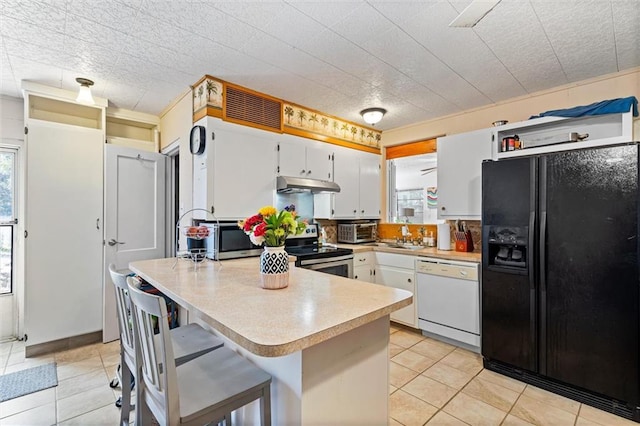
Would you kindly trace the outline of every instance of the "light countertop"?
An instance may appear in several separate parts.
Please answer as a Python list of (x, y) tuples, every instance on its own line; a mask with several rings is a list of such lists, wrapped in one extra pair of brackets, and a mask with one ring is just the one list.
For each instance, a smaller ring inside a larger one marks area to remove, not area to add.
[(284, 356), (322, 342), (375, 320), (412, 303), (413, 299), (411, 292), (290, 266), (289, 287), (277, 290), (265, 290), (260, 287), (259, 258), (251, 258), (214, 262), (207, 260), (194, 269), (194, 264), (186, 259), (176, 262), (175, 258), (131, 262), (130, 268), (177, 303), (233, 341), (255, 354), (268, 357)]
[(353, 244), (337, 243), (337, 247), (352, 249), (356, 253), (361, 253), (371, 251), (393, 253), (408, 255), (439, 258), (451, 260), (481, 263), (481, 253), (477, 252), (458, 252), (453, 250), (449, 251), (438, 250), (437, 248), (427, 248), (427, 247), (416, 249), (397, 248), (362, 244)]

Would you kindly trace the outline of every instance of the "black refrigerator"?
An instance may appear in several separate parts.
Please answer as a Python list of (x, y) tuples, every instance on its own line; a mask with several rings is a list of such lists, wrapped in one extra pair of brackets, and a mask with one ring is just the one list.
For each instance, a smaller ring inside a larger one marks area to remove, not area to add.
[(639, 144), (628, 144), (482, 162), (482, 285), (481, 290), (482, 324), (481, 348), (485, 367), (619, 415), (640, 421), (640, 351), (639, 194)]

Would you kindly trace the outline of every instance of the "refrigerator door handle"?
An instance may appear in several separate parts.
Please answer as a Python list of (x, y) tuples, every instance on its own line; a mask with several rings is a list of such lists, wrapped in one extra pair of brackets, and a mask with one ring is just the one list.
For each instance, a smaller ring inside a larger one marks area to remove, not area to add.
[(530, 290), (535, 290), (535, 284), (534, 263), (535, 255), (534, 250), (531, 250), (534, 246), (533, 242), (535, 237), (535, 223), (536, 215), (535, 211), (531, 211), (529, 220), (528, 241), (529, 247), (527, 251), (527, 260), (528, 274), (530, 286)]
[(546, 292), (546, 229), (547, 215), (546, 211), (541, 211), (540, 232), (540, 248), (539, 253), (540, 275), (540, 287), (542, 292)]

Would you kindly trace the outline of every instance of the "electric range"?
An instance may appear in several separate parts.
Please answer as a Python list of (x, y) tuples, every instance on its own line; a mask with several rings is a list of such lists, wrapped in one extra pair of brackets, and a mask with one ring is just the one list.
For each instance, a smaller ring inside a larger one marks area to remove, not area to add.
[(288, 253), (297, 257), (295, 264), (296, 266), (345, 277), (353, 278), (353, 250), (327, 246), (319, 246), (318, 241), (318, 224), (308, 224), (304, 233), (294, 236), (289, 236), (285, 242), (285, 249)]

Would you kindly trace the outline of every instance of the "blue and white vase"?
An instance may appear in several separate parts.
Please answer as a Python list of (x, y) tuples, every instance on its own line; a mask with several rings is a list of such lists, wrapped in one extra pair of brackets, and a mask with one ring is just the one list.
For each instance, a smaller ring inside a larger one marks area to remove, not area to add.
[(260, 258), (260, 262), (261, 282), (262, 288), (269, 289), (280, 289), (288, 286), (289, 276), (289, 257), (283, 246), (277, 247), (271, 247), (265, 246)]

